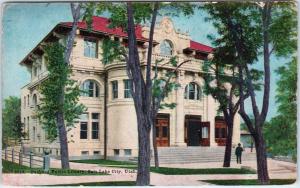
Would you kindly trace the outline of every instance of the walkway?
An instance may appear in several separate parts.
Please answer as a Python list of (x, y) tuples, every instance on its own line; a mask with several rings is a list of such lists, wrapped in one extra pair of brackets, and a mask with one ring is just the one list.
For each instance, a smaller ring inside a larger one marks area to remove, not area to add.
[[(106, 167), (95, 164), (74, 163), (70, 163), (71, 169), (85, 170), (100, 171), (107, 171), (112, 175), (94, 176), (56, 176), (44, 174), (3, 174), (3, 185), (43, 185), (64, 184), (68, 184), (90, 182), (124, 181), (135, 181), (136, 177), (136, 171), (118, 168)], [(227, 179), (257, 179), (257, 174), (231, 175), (164, 175), (155, 173), (151, 173), (151, 185), (204, 185), (209, 184), (198, 180)], [(297, 175), (296, 170), (296, 165), (292, 163), (280, 161), (269, 159), (268, 162), (269, 167), (270, 177), (276, 179), (285, 179), (296, 178)], [(180, 164), (175, 164), (161, 165), (163, 166), (183, 168), (220, 168), (222, 165), (222, 163), (212, 163)], [(246, 161), (241, 165), (245, 167), (252, 168), (256, 168), (256, 161)], [(60, 162), (57, 160), (52, 160), (51, 167), (60, 167)], [(240, 168), (241, 166), (234, 163), (232, 163), (232, 168), (236, 167)]]

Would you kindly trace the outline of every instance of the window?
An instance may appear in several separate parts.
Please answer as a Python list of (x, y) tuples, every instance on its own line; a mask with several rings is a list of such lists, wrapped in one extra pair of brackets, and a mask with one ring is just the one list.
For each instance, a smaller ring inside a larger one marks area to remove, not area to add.
[(131, 149), (124, 149), (124, 152), (125, 156), (131, 156)]
[(188, 84), (185, 89), (185, 99), (194, 100), (200, 100), (201, 96), (201, 91), (200, 86), (193, 82), (192, 82)]
[(165, 40), (161, 42), (160, 47), (160, 54), (165, 55), (172, 55), (173, 53), (173, 47), (172, 43), (168, 40)]
[(35, 142), (36, 132), (36, 130), (34, 126), (33, 128), (33, 139), (32, 137), (33, 142)]
[(99, 97), (99, 87), (97, 83), (95, 81), (91, 80), (86, 80), (81, 86), (81, 90), (83, 91), (82, 94), (82, 96), (91, 97)]
[(30, 119), (31, 118), (27, 117), (27, 135), (26, 135), (28, 139), (29, 137), (29, 129), (30, 123)]
[(80, 139), (87, 139), (87, 122), (81, 122), (80, 125)]
[(81, 151), (81, 155), (85, 156), (89, 155), (89, 151)]
[(92, 139), (99, 139), (99, 113), (92, 113)]
[(162, 129), (162, 137), (168, 137), (168, 127), (167, 126), (163, 126)]
[(93, 154), (96, 155), (100, 155), (100, 151), (93, 151)]
[(27, 106), (29, 106), (29, 95), (27, 95)]
[(32, 103), (33, 107), (36, 107), (37, 103), (37, 97), (35, 93), (32, 98)]
[(124, 80), (124, 98), (132, 98), (131, 91), (132, 85), (132, 81), (128, 79), (126, 80)]
[(37, 75), (37, 67), (33, 67), (33, 77), (36, 77)]
[(114, 149), (114, 154), (115, 156), (119, 156), (120, 152), (119, 151), (121, 150), (117, 149)]
[(202, 138), (208, 138), (208, 127), (202, 127)]
[(24, 107), (23, 108), (27, 107), (26, 106), (26, 96), (24, 96), (24, 102), (23, 100)]
[(112, 81), (112, 95), (113, 99), (119, 98), (118, 97), (118, 81), (116, 80), (114, 81)]
[(86, 57), (97, 58), (97, 41), (95, 40), (89, 39), (85, 39), (84, 42), (84, 56)]

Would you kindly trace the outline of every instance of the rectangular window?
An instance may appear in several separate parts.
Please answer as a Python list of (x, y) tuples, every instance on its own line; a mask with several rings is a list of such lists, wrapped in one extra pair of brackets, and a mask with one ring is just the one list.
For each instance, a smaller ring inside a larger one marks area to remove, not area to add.
[(29, 132), (30, 124), (30, 119), (31, 118), (27, 117), (27, 134), (26, 136), (29, 140), (30, 134), (30, 130)]
[(27, 95), (27, 105), (29, 108), (29, 95)]
[(87, 139), (87, 130), (88, 132), (87, 127), (87, 122), (81, 122), (80, 125), (80, 139)]
[(114, 154), (115, 156), (119, 156), (120, 152), (119, 151), (121, 150), (117, 149), (114, 149)]
[(162, 137), (168, 137), (168, 127), (164, 126), (163, 128), (162, 126), (162, 134), (163, 132)]
[(132, 85), (132, 81), (128, 79), (124, 80), (124, 98), (132, 98), (131, 91)]
[(24, 102), (23, 100), (24, 107), (22, 108), (26, 108), (26, 96), (24, 96)]
[(112, 81), (112, 95), (113, 99), (119, 98), (118, 97), (118, 81), (116, 80), (114, 81)]
[(131, 156), (131, 149), (124, 149), (124, 152), (125, 156)]
[(89, 155), (89, 151), (81, 151), (81, 155), (85, 156)]
[(99, 113), (92, 113), (92, 139), (99, 139)]
[(92, 39), (84, 39), (84, 56), (86, 57), (97, 58), (97, 41)]
[(100, 151), (93, 151), (93, 154), (96, 155), (100, 155)]
[(202, 138), (208, 138), (208, 127), (202, 127)]

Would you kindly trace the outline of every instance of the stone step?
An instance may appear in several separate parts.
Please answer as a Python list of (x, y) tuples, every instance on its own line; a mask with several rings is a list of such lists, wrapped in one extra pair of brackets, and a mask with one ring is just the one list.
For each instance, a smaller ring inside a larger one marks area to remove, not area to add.
[[(225, 147), (161, 147), (159, 148), (158, 149), (158, 154), (160, 163), (164, 164), (177, 163), (193, 163), (214, 162), (222, 162), (224, 158)], [(245, 161), (251, 161), (256, 160), (256, 156), (255, 152), (251, 153), (248, 151), (243, 153), (242, 160)], [(233, 161), (237, 160), (234, 152), (236, 148), (232, 148), (231, 159)], [(151, 159), (151, 160), (152, 164), (154, 161), (153, 155)]]

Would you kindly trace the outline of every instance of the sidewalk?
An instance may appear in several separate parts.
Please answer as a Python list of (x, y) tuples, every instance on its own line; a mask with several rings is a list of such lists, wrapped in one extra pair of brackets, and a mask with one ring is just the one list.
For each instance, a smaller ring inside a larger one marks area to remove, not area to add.
[[(117, 168), (101, 166), (94, 164), (75, 163), (70, 162), (71, 169), (100, 171), (108, 171), (112, 175), (94, 176), (56, 176), (44, 174), (3, 174), (3, 185), (42, 185), (67, 184), (93, 182), (122, 181), (135, 181), (136, 177), (136, 172), (130, 171), (126, 169)], [(198, 180), (229, 179), (257, 179), (257, 174), (249, 174), (217, 175), (164, 175), (155, 173), (151, 173), (151, 185), (199, 185), (205, 185), (209, 184)], [(296, 164), (268, 159), (270, 178), (275, 179), (289, 179), (297, 177), (296, 168)], [(175, 164), (161, 165), (166, 167), (187, 168), (221, 168), (223, 163), (217, 163), (213, 162), (213, 163), (180, 164)], [(241, 165), (256, 169), (256, 161), (246, 161)], [(52, 160), (51, 167), (60, 167), (60, 161), (56, 160)], [(232, 168), (241, 167), (233, 162), (232, 164)]]

